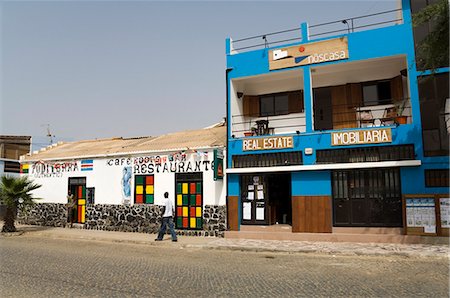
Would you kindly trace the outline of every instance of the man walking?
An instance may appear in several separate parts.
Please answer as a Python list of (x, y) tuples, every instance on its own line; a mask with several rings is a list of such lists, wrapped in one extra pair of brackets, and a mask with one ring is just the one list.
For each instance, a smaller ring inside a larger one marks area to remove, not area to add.
[(172, 241), (175, 242), (177, 241), (177, 236), (174, 230), (173, 215), (174, 211), (173, 210), (173, 204), (171, 200), (169, 198), (169, 193), (165, 191), (164, 196), (164, 201), (163, 216), (161, 226), (159, 231), (158, 236), (155, 240), (156, 241), (162, 241), (168, 224), (170, 232), (171, 233)]
[(74, 208), (76, 204), (76, 200), (70, 190), (68, 192), (67, 199), (68, 203), (66, 204), (67, 210), (67, 224), (71, 227), (73, 226), (74, 218), (73, 219), (74, 213)]

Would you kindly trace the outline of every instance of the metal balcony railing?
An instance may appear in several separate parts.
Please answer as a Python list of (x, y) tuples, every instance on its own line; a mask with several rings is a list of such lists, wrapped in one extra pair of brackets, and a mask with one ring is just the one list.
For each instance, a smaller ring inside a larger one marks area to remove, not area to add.
[[(363, 128), (368, 127), (389, 126), (411, 123), (411, 113), (410, 98), (404, 98), (395, 100), (389, 99), (383, 100), (379, 100), (375, 102), (367, 102), (364, 104), (340, 104), (331, 106), (331, 111), (332, 118), (328, 123), (328, 125), (322, 126), (318, 115), (315, 116), (314, 130), (331, 130), (353, 128)], [(322, 113), (317, 109), (315, 109), (315, 113)]]
[[(311, 40), (345, 34), (349, 34), (354, 32), (384, 27), (403, 23), (402, 9), (395, 9), (376, 13), (333, 21), (309, 26), (309, 39)], [(238, 39), (232, 41), (232, 50), (240, 52), (250, 50), (273, 47), (283, 43), (296, 43), (302, 41), (301, 28), (293, 28), (291, 29), (284, 30)]]
[[(365, 102), (365, 104), (335, 104), (328, 108), (327, 112), (322, 112), (317, 108), (312, 108), (317, 115), (313, 115), (315, 131), (334, 130), (354, 128), (377, 127), (398, 125), (411, 123), (411, 111), (410, 98), (404, 98), (396, 101), (391, 99), (381, 100), (374, 102)], [(232, 127), (231, 135), (237, 138), (245, 136), (251, 136), (274, 135), (286, 133), (303, 133), (306, 129), (306, 119), (304, 114), (290, 114), (274, 116), (262, 116), (259, 114), (251, 115), (232, 115)], [(331, 115), (325, 125), (320, 118), (320, 112), (323, 115)]]
[(231, 135), (236, 137), (251, 136), (273, 135), (277, 134), (301, 132), (305, 131), (306, 126), (305, 123), (305, 116), (303, 115), (299, 116), (298, 114), (274, 116), (267, 116), (263, 117), (258, 114), (252, 115), (232, 115), (232, 128)]

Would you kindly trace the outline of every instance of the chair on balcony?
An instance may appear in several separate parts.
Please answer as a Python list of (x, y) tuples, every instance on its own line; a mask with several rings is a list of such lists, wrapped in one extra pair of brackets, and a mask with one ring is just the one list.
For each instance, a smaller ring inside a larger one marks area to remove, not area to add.
[(358, 116), (359, 126), (362, 127), (370, 127), (374, 126), (375, 122), (375, 119), (374, 119), (371, 111), (369, 110), (362, 110), (358, 111)]
[(397, 111), (396, 107), (390, 107), (385, 109), (382, 118), (379, 120), (381, 120), (381, 124), (382, 126), (393, 125), (395, 124), (395, 119), (397, 115)]
[(255, 134), (260, 136), (261, 135), (268, 135), (270, 131), (270, 128), (268, 127), (269, 121), (267, 120), (257, 120), (256, 122), (256, 126), (254, 129)]

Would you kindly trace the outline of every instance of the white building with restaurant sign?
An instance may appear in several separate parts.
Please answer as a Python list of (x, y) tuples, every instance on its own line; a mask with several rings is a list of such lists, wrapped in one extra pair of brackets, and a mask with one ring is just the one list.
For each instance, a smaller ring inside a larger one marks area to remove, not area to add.
[[(163, 195), (167, 191), (176, 208), (174, 221), (177, 229), (215, 232), (219, 230), (225, 230), (225, 197), (226, 193), (223, 174), (223, 153), (226, 141), (226, 127), (221, 124), (210, 128), (168, 134), (157, 137), (119, 138), (62, 143), (22, 157), (21, 162), (22, 173), (27, 174), (37, 183), (43, 186), (34, 192), (34, 196), (42, 198), (36, 208), (56, 210), (57, 215), (53, 214), (52, 218), (60, 218), (50, 222), (41, 216), (52, 212), (41, 210), (32, 212), (25, 220), (47, 225), (65, 225), (64, 221), (69, 211), (63, 208), (68, 201), (69, 192), (75, 197), (76, 205), (72, 210), (75, 223), (81, 224), (88, 228), (151, 232), (156, 228), (159, 215), (159, 205), (162, 205)], [(220, 168), (217, 172), (216, 165)]]

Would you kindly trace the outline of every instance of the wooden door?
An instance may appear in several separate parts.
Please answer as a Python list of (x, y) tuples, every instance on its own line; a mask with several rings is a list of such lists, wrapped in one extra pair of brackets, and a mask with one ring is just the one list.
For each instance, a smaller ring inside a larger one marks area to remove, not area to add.
[(352, 102), (350, 89), (345, 85), (331, 87), (332, 104), (333, 122), (333, 129), (350, 128), (357, 127), (356, 112), (355, 106)]
[(314, 88), (314, 98), (313, 102), (314, 106), (314, 130), (328, 130), (333, 129), (333, 114), (332, 105), (331, 88), (327, 87), (323, 88)]

